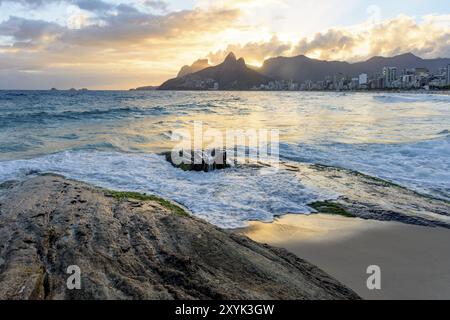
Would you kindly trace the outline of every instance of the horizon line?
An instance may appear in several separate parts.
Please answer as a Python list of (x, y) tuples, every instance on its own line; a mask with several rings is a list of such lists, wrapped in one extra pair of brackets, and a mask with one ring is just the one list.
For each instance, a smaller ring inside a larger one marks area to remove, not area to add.
[[(271, 59), (284, 58), (294, 58), (303, 56), (311, 60), (327, 62), (336, 62), (347, 63), (351, 65), (353, 64), (365, 62), (375, 58), (383, 58), (387, 59), (407, 55), (412, 55), (420, 59), (425, 60), (429, 60), (450, 59), (450, 57), (423, 58), (416, 54), (411, 51), (390, 56), (386, 56), (378, 55), (373, 56), (364, 60), (360, 60), (353, 62), (342, 60), (327, 60), (309, 57), (305, 54), (301, 54), (289, 56), (284, 56), (282, 55), (265, 58), (261, 66), (257, 66), (252, 64), (248, 64), (245, 57), (241, 57), (237, 58), (233, 51), (229, 51), (225, 56), (232, 54), (238, 59), (243, 58), (246, 65), (253, 67), (257, 69), (261, 69), (265, 62)], [(79, 92), (83, 89), (87, 89), (90, 91), (131, 91), (134, 89), (142, 87), (158, 87), (162, 84), (146, 84), (141, 86), (121, 89), (120, 88), (104, 89), (90, 89), (89, 86), (80, 86), (78, 89), (73, 87), (65, 89), (59, 89), (55, 87), (38, 89), (6, 89), (0, 88), (0, 91), (52, 91), (54, 88), (58, 91), (71, 91), (71, 89), (75, 89), (75, 92)], [(208, 58), (199, 58), (193, 62), (200, 60), (208, 60), (208, 64), (210, 62)], [(213, 67), (221, 64), (223, 61), (216, 64), (212, 64), (208, 67)], [(165, 81), (172, 79), (177, 78), (175, 77), (169, 78)], [(180, 67), (181, 68), (190, 65), (185, 65)]]

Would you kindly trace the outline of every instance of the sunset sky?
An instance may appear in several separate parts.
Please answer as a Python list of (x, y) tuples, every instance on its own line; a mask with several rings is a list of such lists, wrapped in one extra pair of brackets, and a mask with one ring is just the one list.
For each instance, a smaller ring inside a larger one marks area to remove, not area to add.
[(397, 1), (363, 0), (240, 0), (236, 1), (180, 0), (170, 1), (148, 0), (0, 0), (0, 89), (37, 89), (83, 87), (94, 89), (124, 89), (145, 85), (155, 85), (176, 75), (181, 66), (200, 58), (209, 58), (211, 63), (219, 63), (230, 50), (245, 58), (249, 64), (260, 65), (265, 58), (281, 55), (289, 56), (303, 54), (313, 58), (354, 61), (362, 60), (375, 55), (389, 56), (406, 52), (412, 52), (424, 58), (450, 57), (450, 12), (448, 0), (401, 0)]

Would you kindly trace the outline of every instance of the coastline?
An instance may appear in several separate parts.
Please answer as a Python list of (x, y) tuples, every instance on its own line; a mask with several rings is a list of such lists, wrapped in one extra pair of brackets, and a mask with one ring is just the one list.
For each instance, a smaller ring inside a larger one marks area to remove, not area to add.
[[(247, 228), (236, 230), (219, 228), (195, 216), (174, 202), (154, 196), (133, 192), (113, 191), (53, 174), (33, 174), (25, 180), (0, 184), (0, 243), (8, 244), (0, 249), (0, 285), (8, 289), (0, 299), (238, 299), (305, 299), (309, 300), (356, 299), (450, 299), (450, 257), (447, 252), (450, 241), (450, 202), (422, 194), (391, 182), (348, 169), (312, 164), (283, 161), (280, 166), (308, 187), (332, 191), (337, 195), (330, 200), (316, 201), (307, 205), (320, 213), (308, 215), (281, 215), (271, 223), (253, 222)], [(84, 284), (86, 291), (75, 294), (64, 289), (66, 264), (80, 266), (88, 276)], [(382, 272), (382, 291), (367, 291), (367, 266), (379, 265)]]
[[(0, 223), (0, 239), (11, 239), (12, 232), (19, 234), (1, 253), (3, 257), (12, 257), (6, 253), (14, 249), (14, 260), (0, 259), (2, 285), (9, 289), (2, 298), (9, 299), (121, 299), (125, 298), (188, 299), (219, 297), (223, 299), (267, 298), (278, 299), (371, 299), (450, 299), (450, 258), (447, 245), (450, 241), (450, 228), (447, 217), (432, 212), (449, 209), (449, 203), (427, 197), (388, 182), (339, 168), (304, 165), (283, 164), (288, 169), (302, 177), (305, 183), (324, 184), (346, 195), (318, 206), (319, 213), (307, 215), (291, 214), (280, 216), (271, 223), (253, 222), (246, 228), (223, 230), (191, 215), (176, 203), (150, 195), (107, 190), (52, 174), (39, 175), (21, 182), (1, 183), (0, 188), (0, 206), (5, 223)], [(87, 291), (75, 296), (59, 288), (63, 284), (64, 267), (61, 262), (68, 263), (67, 256), (88, 271)], [(366, 286), (366, 268), (371, 265), (379, 265), (382, 272), (382, 290), (369, 291)], [(158, 289), (145, 287), (141, 282), (149, 278), (157, 282)], [(139, 257), (149, 252), (160, 259), (142, 262)], [(107, 284), (116, 277), (122, 281), (118, 286)], [(353, 189), (359, 190), (357, 198), (348, 191)], [(184, 280), (173, 285), (173, 280), (181, 276)], [(245, 282), (237, 270), (246, 274)], [(201, 284), (207, 281), (207, 293)], [(326, 210), (340, 208), (336, 213)], [(283, 287), (284, 293), (280, 295), (279, 286)], [(216, 275), (211, 279), (205, 272)], [(106, 274), (98, 270), (109, 269)], [(244, 292), (237, 287), (247, 287)], [(199, 268), (203, 275), (197, 275)]]
[(139, 93), (154, 92), (196, 92), (194, 93), (203, 92), (249, 92), (253, 93), (258, 92), (297, 93), (323, 93), (368, 94), (400, 94), (423, 95), (437, 95), (450, 96), (450, 90), (377, 90), (343, 90), (339, 91), (333, 90), (263, 90), (250, 90), (252, 89), (244, 90), (191, 90), (193, 89), (185, 90), (178, 89), (170, 90), (160, 90), (156, 89), (142, 90), (138, 90), (133, 88), (129, 89), (124, 88), (122, 89), (89, 89), (86, 91), (76, 90), (78, 91), (72, 91), (68, 89), (62, 89), (54, 90), (42, 88), (43, 89), (0, 89), (0, 92), (43, 92), (88, 94), (98, 92), (135, 92)]
[[(246, 236), (255, 241), (277, 247), (283, 248), (309, 261), (352, 289), (364, 299), (392, 299), (396, 300), (409, 299), (440, 299), (450, 299), (450, 256), (448, 252), (448, 243), (450, 243), (450, 229), (411, 225), (398, 222), (367, 220), (321, 214), (311, 215), (287, 215), (278, 218), (272, 223), (253, 222), (246, 228), (233, 231)], [(367, 277), (366, 270), (369, 265), (378, 265), (381, 269), (381, 290), (368, 290), (366, 284)]]
[[(220, 90), (222, 89), (215, 90), (197, 89), (199, 90), (189, 89), (177, 89), (163, 90), (159, 89), (145, 90), (127, 89), (129, 91), (144, 92), (153, 92), (157, 91), (170, 92), (278, 92), (293, 93), (297, 92), (306, 93), (310, 92), (317, 93), (347, 93), (351, 94), (356, 93), (371, 93), (380, 94), (384, 93), (399, 94), (413, 94), (424, 95), (428, 94), (437, 95), (450, 95), (450, 90), (382, 90), (378, 89), (374, 90), (339, 90), (341, 91), (333, 90), (254, 90), (250, 89), (234, 90)], [(127, 90), (123, 89), (118, 91), (127, 91)]]
[[(317, 214), (288, 214), (277, 218), (271, 223), (253, 222), (246, 228), (238, 229), (233, 232), (247, 236), (255, 241), (285, 249), (318, 266), (356, 292), (364, 299), (450, 299), (450, 256), (447, 251), (450, 241), (450, 202), (428, 196), (384, 180), (372, 177), (355, 171), (328, 166), (285, 163), (281, 166), (293, 172), (307, 185), (331, 189), (341, 195), (335, 200), (319, 202), (309, 205), (316, 208)], [(366, 283), (368, 277), (367, 268), (373, 265), (381, 267), (382, 290), (368, 290)]]

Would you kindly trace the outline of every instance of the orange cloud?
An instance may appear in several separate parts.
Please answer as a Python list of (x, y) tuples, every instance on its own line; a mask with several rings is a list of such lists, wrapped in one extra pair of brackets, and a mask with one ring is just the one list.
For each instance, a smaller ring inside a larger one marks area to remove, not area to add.
[[(0, 76), (11, 86), (16, 83), (18, 89), (25, 78), (24, 73), (32, 71), (34, 77), (41, 76), (34, 86), (41, 88), (56, 86), (65, 73), (70, 87), (81, 87), (124, 88), (140, 85), (158, 84), (171, 77), (175, 76), (182, 65), (190, 64), (198, 58), (209, 58), (212, 63), (219, 63), (230, 50), (238, 56), (245, 57), (248, 63), (258, 63), (269, 57), (283, 55), (288, 56), (303, 54), (316, 58), (339, 60), (359, 60), (375, 55), (390, 55), (410, 51), (422, 57), (450, 56), (450, 16), (427, 16), (419, 21), (407, 16), (402, 16), (376, 24), (370, 21), (353, 27), (332, 28), (308, 37), (286, 40), (285, 35), (271, 32), (270, 28), (264, 28), (247, 19), (249, 13), (256, 8), (263, 10), (266, 3), (281, 4), (283, 0), (241, 0), (233, 2), (204, 1), (191, 10), (168, 12), (163, 1), (140, 1), (150, 8), (157, 8), (157, 13), (133, 5), (115, 4), (100, 0), (51, 0), (55, 2), (78, 4), (79, 8), (88, 12), (89, 21), (78, 29), (71, 29), (55, 22), (19, 17), (10, 17), (0, 23), (0, 39), (6, 39), (0, 45)], [(43, 0), (24, 0), (18, 2), (32, 6), (45, 5)], [(92, 78), (103, 82), (95, 86), (89, 79), (89, 73)]]
[(305, 37), (295, 42), (282, 42), (275, 35), (270, 41), (251, 42), (244, 44), (229, 44), (225, 49), (209, 54), (209, 58), (214, 62), (220, 61), (228, 52), (233, 51), (236, 55), (245, 57), (249, 60), (260, 61), (269, 56), (276, 56), (281, 55), (290, 56), (303, 54), (315, 58), (327, 60), (343, 60), (352, 61), (365, 59), (376, 55), (389, 56), (407, 52), (411, 52), (424, 58), (445, 57), (450, 57), (450, 15), (444, 16), (426, 16), (419, 23), (410, 17), (402, 15), (396, 18), (375, 24), (371, 23), (366, 23), (349, 28), (333, 28), (326, 31), (317, 33), (311, 37)]

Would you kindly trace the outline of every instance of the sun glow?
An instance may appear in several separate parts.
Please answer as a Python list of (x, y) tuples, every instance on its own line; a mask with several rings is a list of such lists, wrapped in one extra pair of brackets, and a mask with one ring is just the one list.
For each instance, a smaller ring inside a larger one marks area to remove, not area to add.
[[(327, 60), (343, 60), (351, 62), (364, 60), (376, 55), (392, 56), (401, 52), (411, 52), (423, 58), (447, 57), (449, 52), (450, 16), (445, 12), (431, 9), (418, 15), (409, 14), (406, 6), (385, 17), (382, 5), (376, 17), (359, 12), (358, 19), (354, 19), (356, 0), (345, 0), (346, 4), (336, 7), (333, 0), (305, 0), (301, 2), (290, 0), (247, 0), (225, 1), (198, 0), (180, 7), (176, 2), (167, 1), (167, 7), (161, 2), (134, 0), (125, 1), (105, 0), (95, 6), (83, 1), (17, 1), (17, 5), (6, 5), (0, 0), (0, 88), (23, 87), (24, 77), (18, 70), (41, 70), (42, 77), (28, 82), (30, 88), (46, 88), (54, 86), (64, 74), (71, 87), (88, 87), (91, 82), (87, 83), (85, 79), (102, 79), (93, 88), (99, 86), (114, 89), (125, 89), (144, 79), (140, 85), (159, 84), (175, 76), (183, 65), (190, 65), (198, 59), (208, 58), (211, 64), (220, 64), (229, 52), (234, 52), (237, 57), (243, 57), (249, 66), (261, 67), (265, 59), (280, 56), (305, 55), (309, 57)], [(121, 70), (124, 74), (119, 79), (109, 76), (113, 70)]]
[(246, 62), (248, 66), (252, 66), (258, 68), (262, 67), (263, 65), (263, 61), (259, 61), (251, 60), (250, 61), (246, 61)]

